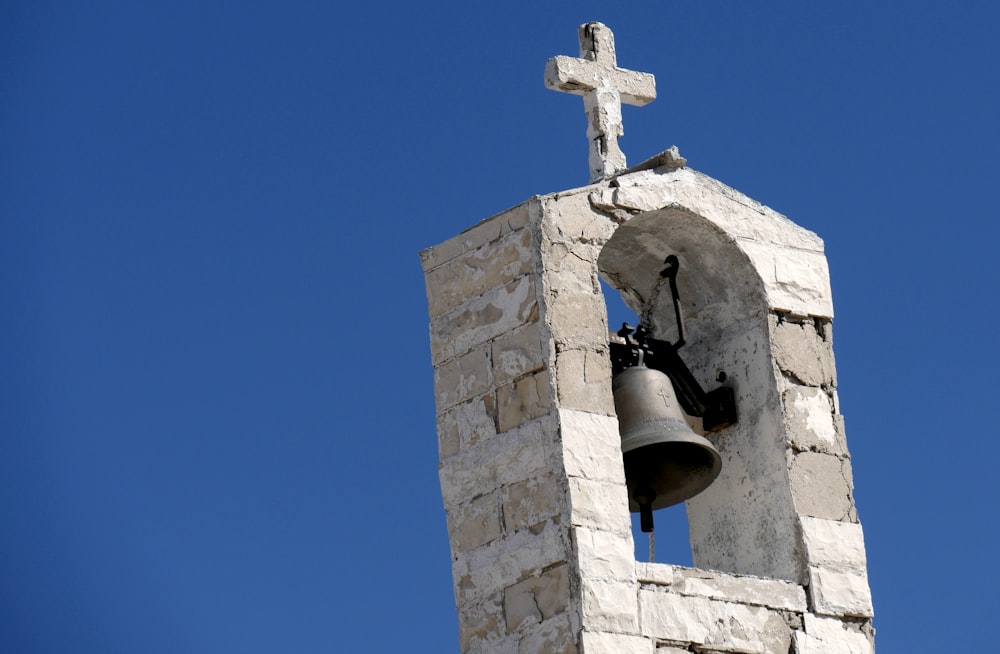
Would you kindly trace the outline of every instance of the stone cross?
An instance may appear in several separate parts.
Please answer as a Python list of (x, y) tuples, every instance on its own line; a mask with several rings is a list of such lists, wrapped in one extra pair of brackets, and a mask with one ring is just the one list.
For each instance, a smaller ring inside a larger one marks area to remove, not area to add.
[(600, 22), (590, 22), (579, 27), (580, 58), (557, 56), (548, 60), (545, 72), (545, 83), (548, 88), (583, 96), (588, 122), (587, 136), (591, 144), (589, 158), (591, 183), (610, 177), (626, 168), (626, 159), (618, 144), (618, 137), (623, 134), (621, 103), (637, 106), (645, 105), (655, 99), (655, 77), (651, 74), (617, 68), (613, 32)]

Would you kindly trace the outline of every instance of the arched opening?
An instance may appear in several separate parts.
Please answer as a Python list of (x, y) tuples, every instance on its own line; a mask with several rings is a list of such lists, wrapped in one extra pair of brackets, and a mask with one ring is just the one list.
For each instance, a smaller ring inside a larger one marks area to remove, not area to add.
[[(668, 207), (636, 216), (619, 227), (603, 248), (598, 260), (599, 273), (656, 338), (673, 342), (676, 337), (675, 315), (670, 293), (662, 293), (661, 273), (666, 255), (677, 255), (680, 265), (677, 284), (684, 316), (686, 343), (679, 353), (701, 386), (707, 390), (723, 384), (734, 388), (739, 418), (735, 425), (706, 436), (723, 457), (722, 473), (708, 489), (686, 502), (693, 565), (738, 573), (788, 577), (796, 553), (783, 551), (794, 543), (790, 497), (785, 482), (785, 448), (769, 408), (778, 402), (768, 344), (767, 305), (763, 281), (736, 239), (705, 218), (679, 207)], [(637, 552), (642, 552), (643, 538), (637, 538)], [(657, 514), (657, 536), (661, 530), (660, 510)], [(617, 324), (609, 313), (609, 325)], [(657, 560), (669, 560), (658, 554)]]

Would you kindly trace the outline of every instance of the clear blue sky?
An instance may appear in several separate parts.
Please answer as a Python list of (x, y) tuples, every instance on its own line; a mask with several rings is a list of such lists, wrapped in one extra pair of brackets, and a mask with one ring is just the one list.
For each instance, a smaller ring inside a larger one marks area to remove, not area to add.
[(576, 26), (599, 19), (616, 31), (620, 65), (656, 74), (659, 98), (646, 108), (626, 108), (623, 147), (633, 164), (676, 143), (691, 165), (769, 205), (825, 238), (832, 274), (840, 392), (868, 549), (880, 654), (993, 650), (998, 522), (997, 176), (1000, 147), (1000, 4), (989, 2), (505, 2), (50, 2), (35, 0), (0, 7), (0, 651), (7, 653), (456, 652), (457, 644), (447, 537), (436, 472), (437, 454), (425, 297), (417, 252), (529, 196), (584, 185), (588, 178), (581, 100), (544, 89), (541, 74), (548, 56), (577, 53)]

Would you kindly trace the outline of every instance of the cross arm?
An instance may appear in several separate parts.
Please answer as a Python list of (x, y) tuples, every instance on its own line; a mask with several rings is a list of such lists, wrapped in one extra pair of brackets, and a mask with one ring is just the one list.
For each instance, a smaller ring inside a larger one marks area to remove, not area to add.
[(655, 99), (655, 77), (651, 74), (602, 65), (588, 60), (566, 56), (557, 56), (548, 60), (545, 71), (545, 84), (547, 88), (581, 96), (601, 86), (610, 86), (618, 90), (622, 102), (635, 106), (642, 106)]

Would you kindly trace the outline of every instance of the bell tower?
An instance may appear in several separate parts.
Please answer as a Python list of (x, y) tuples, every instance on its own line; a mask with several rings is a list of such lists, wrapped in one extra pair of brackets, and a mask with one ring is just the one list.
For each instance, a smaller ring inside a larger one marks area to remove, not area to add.
[[(831, 328), (833, 313), (827, 265), (820, 238), (737, 191), (688, 167), (675, 148), (630, 168), (616, 143), (621, 132), (620, 101), (644, 104), (655, 96), (653, 76), (617, 68), (612, 32), (598, 22), (580, 27), (581, 58), (555, 57), (545, 70), (548, 87), (583, 95), (590, 124), (591, 185), (533, 198), (421, 253), (427, 288), (438, 419), (440, 479), (450, 538), (461, 653), (677, 654), (683, 652), (778, 654), (871, 654), (875, 650), (863, 535), (853, 500), (850, 461), (837, 399)], [(694, 568), (636, 561), (629, 515), (631, 499), (623, 456), (626, 417), (616, 414), (612, 353), (617, 325), (609, 327), (599, 277), (615, 288), (636, 312), (652, 340), (677, 343), (690, 376), (703, 390), (724, 389), (735, 404), (735, 419), (710, 432), (696, 416), (689, 420), (721, 465), (708, 487), (686, 499)], [(676, 294), (665, 290), (664, 263), (669, 256), (677, 263)], [(679, 305), (685, 335), (677, 341)]]

